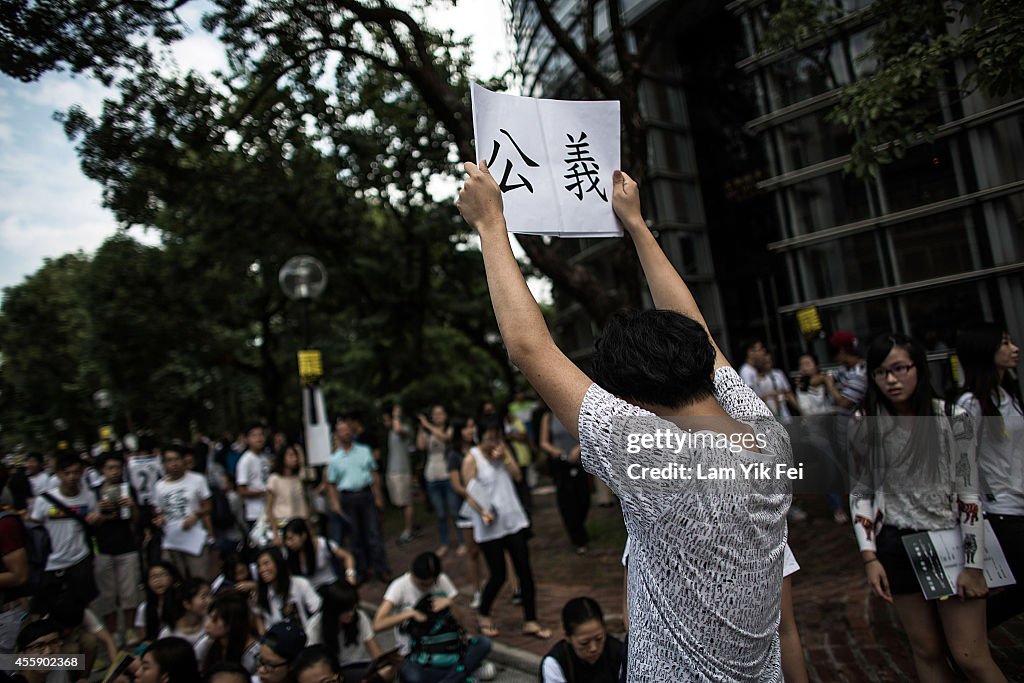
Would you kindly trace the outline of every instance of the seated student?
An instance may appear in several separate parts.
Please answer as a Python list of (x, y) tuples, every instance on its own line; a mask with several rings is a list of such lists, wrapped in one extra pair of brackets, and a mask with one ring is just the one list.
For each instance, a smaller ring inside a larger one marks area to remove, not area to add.
[(146, 574), (145, 601), (137, 607), (134, 626), (142, 635), (142, 640), (146, 642), (155, 641), (162, 628), (173, 623), (175, 609), (174, 588), (180, 583), (181, 577), (176, 567), (168, 562), (161, 561), (149, 567)]
[(341, 668), (337, 660), (324, 645), (317, 645), (308, 646), (300, 652), (292, 667), (292, 678), (295, 683), (322, 683), (326, 681), (338, 682), (341, 674)]
[(263, 637), (257, 661), (258, 667), (258, 678), (260, 683), (283, 683), (289, 679), (290, 666), (307, 643), (306, 635), (299, 626), (290, 621), (284, 621), (275, 624), (268, 629)]
[[(44, 619), (27, 623), (19, 632), (16, 639), (17, 654), (34, 657), (43, 657), (54, 656), (62, 652), (62, 627), (54, 619)], [(70, 680), (67, 671), (25, 670), (13, 675), (10, 679), (12, 683), (66, 683)], [(86, 676), (76, 680), (88, 680)]]
[(437, 607), (441, 599), (426, 595), (415, 605), (413, 617), (402, 624), (401, 629), (409, 637), (410, 651), (401, 665), (401, 680), (407, 683), (457, 683), (479, 679), (488, 680), (494, 676), (494, 666), (483, 661), (491, 649), (491, 641), (482, 635), (466, 638), (465, 632), (451, 611), (451, 603)]
[(540, 680), (544, 683), (614, 683), (619, 680), (624, 652), (622, 643), (607, 633), (602, 612), (597, 602), (588, 597), (578, 597), (567, 602), (562, 611), (562, 623), (566, 637), (554, 645), (541, 661)]
[(203, 672), (208, 675), (218, 665), (225, 662), (237, 662), (253, 676), (257, 673), (257, 659), (260, 647), (258, 636), (253, 626), (252, 614), (245, 596), (232, 592), (224, 592), (212, 601), (205, 627), (205, 636), (196, 643), (195, 650)]
[(449, 609), (458, 593), (450, 578), (441, 571), (441, 561), (434, 552), (425, 552), (415, 558), (410, 571), (397, 578), (388, 586), (374, 619), (374, 629), (378, 632), (394, 627), (395, 639), (402, 656), (406, 658), (402, 666), (401, 679), (407, 681), (428, 681), (441, 680), (456, 667), (462, 667), (461, 673), (468, 677), (477, 669), (490, 649), (490, 641), (484, 637), (476, 637), (471, 640), (461, 662), (443, 667), (431, 664), (427, 657), (417, 656), (418, 661), (410, 661), (410, 655), (430, 655), (424, 652), (414, 652), (415, 633), (410, 633), (411, 622), (425, 622), (446, 619), (450, 614)]
[(110, 632), (106, 630), (101, 620), (88, 608), (83, 610), (71, 600), (55, 604), (46, 617), (60, 624), (63, 641), (62, 652), (83, 654), (85, 672), (90, 672), (96, 664), (101, 644), (107, 662), (113, 662), (117, 656), (118, 649)]
[[(365, 663), (368, 671), (371, 662), (382, 654), (383, 650), (377, 641), (370, 619), (359, 608), (359, 597), (355, 587), (345, 582), (336, 582), (322, 589), (323, 605), (321, 627), (322, 637), (325, 649), (340, 664), (351, 666), (358, 663)], [(393, 680), (395, 671), (389, 671), (390, 676), (381, 676), (386, 680)]]
[(165, 625), (159, 634), (158, 638), (178, 637), (187, 641), (194, 647), (205, 634), (205, 626), (210, 605), (210, 585), (205, 579), (190, 578), (183, 582), (175, 592), (175, 600), (171, 624)]
[[(704, 486), (632, 477), (638, 468), (690, 461), (707, 469), (791, 465), (792, 455), (787, 434), (758, 397), (742, 382), (712, 338), (693, 295), (661, 249), (642, 216), (637, 184), (617, 170), (608, 189), (614, 212), (633, 240), (657, 309), (612, 315), (591, 359), (593, 381), (557, 348), (511, 250), (500, 188), (484, 164), (465, 163), (467, 175), (456, 206), (478, 233), (491, 299), (502, 340), (511, 358), (570, 433), (580, 439), (583, 467), (606, 483), (618, 497), (633, 546), (629, 571), (630, 681), (673, 681), (717, 679), (726, 671), (730, 680), (769, 683), (782, 678), (778, 632), (786, 519), (792, 496), (782, 480), (767, 486), (752, 480), (721, 482), (711, 491)], [(668, 429), (679, 439), (690, 432), (718, 435), (686, 442), (685, 452), (657, 445), (627, 451), (626, 442), (638, 432)]]
[(204, 679), (206, 683), (250, 683), (252, 676), (241, 664), (233, 661), (222, 661), (212, 667)]
[(334, 568), (336, 561), (344, 565), (344, 579), (350, 583), (355, 583), (356, 577), (355, 561), (350, 553), (333, 542), (321, 536), (313, 537), (310, 532), (310, 527), (304, 519), (292, 519), (284, 526), (283, 533), (284, 547), (291, 576), (305, 576), (317, 590), (340, 579)]
[(150, 645), (142, 655), (140, 668), (135, 677), (135, 683), (194, 683), (200, 679), (197, 661), (192, 646), (183, 639), (175, 637), (160, 638)]
[(255, 575), (255, 564), (247, 564), (238, 553), (229, 553), (222, 556), (222, 571), (211, 583), (211, 592), (216, 595), (223, 591), (231, 590), (246, 594), (254, 594), (257, 586)]
[(306, 578), (299, 576), (291, 576), (280, 552), (277, 548), (272, 547), (261, 550), (257, 558), (258, 583), (257, 592), (257, 612), (265, 628), (286, 620), (292, 620), (299, 624), (306, 634), (310, 642), (318, 642), (320, 638), (320, 612), (323, 601)]

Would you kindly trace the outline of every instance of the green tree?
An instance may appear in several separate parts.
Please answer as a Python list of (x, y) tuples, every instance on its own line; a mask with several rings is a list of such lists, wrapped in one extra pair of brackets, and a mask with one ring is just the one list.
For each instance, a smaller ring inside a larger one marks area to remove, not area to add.
[(3, 445), (8, 448), (19, 442), (31, 447), (50, 447), (54, 446), (55, 420), (64, 420), (71, 434), (79, 438), (95, 439), (99, 421), (91, 395), (104, 384), (101, 372), (88, 353), (92, 322), (79, 292), (80, 282), (86, 277), (90, 263), (85, 255), (76, 253), (49, 260), (36, 272), (19, 285), (5, 288), (0, 314), (0, 390), (0, 422), (3, 426)]
[[(954, 102), (976, 91), (993, 98), (1024, 93), (1024, 3), (1011, 0), (893, 0), (872, 3), (863, 9), (849, 10), (832, 0), (781, 0), (760, 46), (765, 51), (798, 53), (815, 61), (823, 73), (830, 74), (823, 45), (841, 25), (870, 25), (868, 49), (858, 58), (869, 74), (842, 88), (839, 100), (828, 116), (831, 121), (844, 126), (857, 136), (847, 169), (862, 177), (877, 174), (881, 165), (903, 157), (910, 146), (931, 140), (937, 126), (935, 93), (940, 92)], [(836, 88), (840, 83), (832, 76), (831, 85)]]

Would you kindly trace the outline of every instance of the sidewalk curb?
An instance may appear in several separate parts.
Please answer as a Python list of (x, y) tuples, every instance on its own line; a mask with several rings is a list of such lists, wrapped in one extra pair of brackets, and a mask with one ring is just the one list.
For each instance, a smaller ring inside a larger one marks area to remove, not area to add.
[[(506, 667), (514, 669), (522, 673), (533, 675), (539, 673), (542, 657), (524, 650), (506, 645), (491, 639), (492, 649), (487, 659)], [(365, 600), (360, 602), (360, 607), (370, 612), (372, 616), (377, 610), (379, 605)]]

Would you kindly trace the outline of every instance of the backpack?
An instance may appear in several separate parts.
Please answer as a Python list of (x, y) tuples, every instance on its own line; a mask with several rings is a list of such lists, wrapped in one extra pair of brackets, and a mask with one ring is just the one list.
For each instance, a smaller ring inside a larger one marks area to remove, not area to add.
[(429, 616), (425, 623), (410, 619), (403, 625), (403, 629), (410, 637), (411, 652), (408, 656), (414, 662), (421, 665), (444, 669), (453, 667), (460, 663), (465, 651), (461, 626), (447, 607), (439, 612), (431, 612), (431, 596), (426, 596), (415, 606), (416, 610)]
[(44, 525), (26, 525), (21, 517), (14, 512), (0, 512), (0, 520), (10, 517), (15, 518), (22, 528), (29, 568), (29, 574), (28, 581), (22, 586), (2, 591), (2, 602), (14, 599), (34, 596), (41, 586), (46, 567), (52, 548), (50, 537)]

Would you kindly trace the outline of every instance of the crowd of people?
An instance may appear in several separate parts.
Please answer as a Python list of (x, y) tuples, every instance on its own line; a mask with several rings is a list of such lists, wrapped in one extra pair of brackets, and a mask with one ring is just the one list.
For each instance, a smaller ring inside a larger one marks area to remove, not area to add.
[[(867, 581), (879, 598), (893, 604), (909, 640), (920, 679), (951, 682), (954, 666), (975, 681), (1005, 681), (988, 649), (986, 631), (1024, 610), (1024, 593), (1016, 586), (990, 593), (983, 573), (987, 549), (999, 544), (1014, 575), (1024, 578), (1024, 418), (1015, 370), (1020, 353), (1002, 325), (965, 326), (957, 346), (964, 381), (957, 400), (942, 400), (933, 391), (926, 352), (916, 340), (898, 333), (883, 335), (863, 349), (854, 333), (837, 332), (828, 337), (838, 369), (823, 373), (813, 353), (802, 355), (792, 383), (760, 339), (746, 343), (738, 373), (711, 337), (698, 306), (641, 217), (636, 183), (617, 171), (612, 205), (636, 246), (657, 309), (617, 314), (609, 320), (586, 375), (555, 347), (509, 247), (498, 189), (485, 166), (469, 164), (458, 208), (479, 233), (495, 314), (509, 355), (539, 395), (537, 403), (518, 390), (503, 411), (487, 400), (473, 415), (451, 415), (438, 403), (410, 420), (400, 405), (386, 405), (370, 430), (352, 415), (335, 420), (333, 453), (324, 468), (309, 468), (302, 445), (256, 423), (233, 439), (158, 443), (147, 437), (86, 452), (26, 453), (0, 471), (0, 654), (82, 653), (82, 671), (9, 673), (12, 681), (88, 680), (98, 660), (108, 664), (110, 682), (467, 681), (493, 677), (487, 657), (500, 632), (494, 619), (497, 593), (510, 581), (522, 612), (521, 634), (553, 643), (537, 674), (542, 681), (807, 681), (807, 673), (792, 605), (792, 574), (800, 568), (787, 544), (788, 526), (807, 517), (781, 482), (699, 485), (631, 476), (633, 466), (659, 471), (669, 464), (720, 468), (816, 461), (824, 472), (822, 491), (835, 523), (853, 525)], [(582, 595), (563, 605), (560, 641), (540, 620), (530, 552), (534, 492), (541, 466), (551, 479), (568, 546), (581, 556), (590, 552), (586, 522), (593, 495), (601, 505), (617, 499), (628, 535), (624, 592), (626, 642), (609, 635), (600, 604)], [(912, 533), (954, 529), (962, 542), (963, 560), (951, 600), (926, 600), (902, 540)], [(399, 546), (417, 538), (418, 489), (436, 522), (436, 549), (416, 555), (405, 573), (393, 575), (381, 522), (387, 503), (400, 511)], [(667, 428), (690, 434), (714, 434), (745, 446), (625, 447), (631, 436)], [(470, 581), (478, 633), (469, 636), (453, 607), (458, 591), (442, 563), (461, 562)], [(360, 608), (360, 586), (375, 580), (387, 586), (373, 615)], [(393, 630), (395, 649), (385, 650), (377, 637)]]

